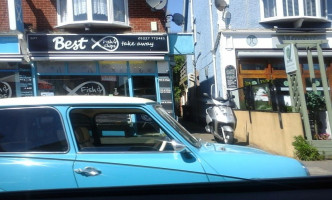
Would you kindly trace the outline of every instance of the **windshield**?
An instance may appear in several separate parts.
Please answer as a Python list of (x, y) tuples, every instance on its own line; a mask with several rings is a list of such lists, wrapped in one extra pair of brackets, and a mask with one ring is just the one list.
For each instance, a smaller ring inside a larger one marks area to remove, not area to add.
[(201, 146), (200, 140), (195, 137), (189, 132), (178, 122), (171, 116), (169, 115), (165, 109), (163, 109), (160, 105), (156, 105), (158, 106), (155, 106), (156, 111), (174, 128), (181, 136), (194, 146), (198, 148), (202, 147)]

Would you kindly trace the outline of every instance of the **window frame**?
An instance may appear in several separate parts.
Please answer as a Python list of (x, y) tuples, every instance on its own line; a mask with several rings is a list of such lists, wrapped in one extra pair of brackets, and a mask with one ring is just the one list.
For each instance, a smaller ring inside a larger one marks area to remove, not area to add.
[[(52, 110), (56, 113), (62, 128), (64, 140), (63, 141), (67, 144), (63, 145), (67, 147), (67, 149), (63, 151), (57, 150), (52, 151), (52, 150), (46, 151), (48, 150), (32, 151), (29, 150), (25, 151), (0, 151), (0, 155), (3, 154), (23, 154), (21, 153), (28, 154), (67, 154), (70, 150), (70, 143), (68, 139), (67, 132), (67, 131), (64, 124), (61, 113), (56, 108), (49, 106), (39, 106), (35, 107), (13, 107), (1, 108), (0, 111), (5, 110), (16, 110), (14, 111), (23, 110), (29, 110), (34, 109), (32, 110), (41, 109), (47, 109)], [(62, 141), (58, 141), (56, 142), (60, 142)]]
[[(117, 115), (126, 114), (130, 116), (130, 118), (128, 118), (136, 131), (138, 130), (136, 126), (137, 121), (136, 115), (140, 114), (144, 114), (149, 116), (152, 121), (152, 124), (155, 124), (160, 130), (160, 135), (164, 135), (170, 140), (165, 140), (170, 144), (173, 139), (177, 141), (173, 134), (167, 131), (163, 125), (149, 112), (139, 106), (128, 106), (113, 106), (89, 107), (91, 106), (83, 107), (80, 106), (76, 107), (72, 107), (68, 112), (69, 120), (71, 128), (73, 135), (75, 145), (78, 153), (83, 154), (95, 153), (102, 154), (113, 154), (124, 153), (128, 154), (139, 153), (173, 153), (176, 151), (167, 149), (163, 150), (128, 150), (116, 149), (120, 144), (124, 147), (129, 146), (136, 143), (128, 143), (111, 144), (102, 143), (101, 139), (105, 139), (106, 143), (112, 136), (117, 141), (121, 141), (121, 138), (127, 138), (129, 142), (131, 137), (135, 140), (136, 137), (140, 141), (142, 135), (136, 133), (135, 135), (131, 136), (125, 135), (123, 136), (119, 135), (115, 135), (111, 136), (102, 135), (102, 129), (98, 130), (98, 126), (109, 126), (112, 124), (105, 123), (97, 124), (96, 117), (99, 115), (108, 115), (113, 114)], [(85, 148), (80, 146), (77, 135), (75, 134), (75, 130), (78, 126), (72, 116), (76, 114), (86, 114), (87, 110), (88, 111), (91, 124), (91, 133), (90, 137), (100, 142), (100, 144), (89, 149), (89, 147)], [(160, 139), (156, 136), (147, 136), (146, 140), (147, 139)], [(121, 124), (124, 125), (124, 123), (120, 123), (119, 121), (114, 121), (122, 129)], [(114, 130), (116, 132), (122, 130)], [(127, 124), (128, 128), (131, 125)], [(114, 150), (110, 149), (114, 148)]]
[[(94, 20), (93, 17), (93, 0), (86, 0), (87, 2), (87, 20), (74, 21), (73, 4), (73, 0), (66, 0), (67, 1), (66, 8), (66, 12), (62, 12), (61, 4), (60, 2), (65, 0), (58, 0), (57, 1), (57, 28), (71, 28), (88, 27), (91, 25), (103, 27), (108, 26), (122, 28), (120, 27), (126, 28), (130, 27), (129, 24), (129, 9), (128, 0), (123, 0), (124, 4), (124, 12), (125, 16), (124, 17), (124, 21), (115, 21), (114, 18), (114, 11), (113, 0), (106, 0), (107, 2), (107, 14), (108, 20), (106, 21), (98, 20)], [(62, 13), (66, 13), (66, 17), (63, 16)], [(64, 18), (67, 21), (63, 21)]]

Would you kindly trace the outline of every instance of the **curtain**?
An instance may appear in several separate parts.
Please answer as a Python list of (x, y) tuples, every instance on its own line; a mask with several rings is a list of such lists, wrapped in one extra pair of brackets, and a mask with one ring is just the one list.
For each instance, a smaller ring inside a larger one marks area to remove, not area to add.
[(87, 0), (73, 0), (73, 5), (74, 19), (79, 16), (86, 15), (87, 13)]
[(107, 15), (107, 0), (92, 0), (93, 6), (93, 14)]

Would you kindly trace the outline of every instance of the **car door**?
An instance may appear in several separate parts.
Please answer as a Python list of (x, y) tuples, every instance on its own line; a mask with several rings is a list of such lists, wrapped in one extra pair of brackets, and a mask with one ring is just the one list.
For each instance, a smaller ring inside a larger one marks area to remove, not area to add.
[(64, 127), (59, 114), (54, 108), (46, 107), (35, 108), (7, 109), (0, 109), (0, 166), (1, 170), (0, 177), (0, 190), (5, 191), (31, 190), (42, 189), (77, 188), (77, 184), (72, 169), (73, 163), (76, 155), (70, 151), (68, 140), (65, 134)]
[[(72, 124), (77, 143), (77, 157), (74, 166), (75, 175), (79, 187), (129, 186), (130, 185), (142, 185), (205, 182), (209, 181), (198, 159), (192, 153), (183, 151), (175, 151), (171, 143), (176, 141), (168, 134), (146, 113), (139, 109), (129, 108), (122, 109), (77, 109), (73, 110), (70, 116), (80, 113), (94, 113), (94, 116), (90, 116), (92, 123), (82, 128), (83, 124), (78, 127), (80, 123), (72, 122)], [(77, 117), (71, 121), (77, 121)]]

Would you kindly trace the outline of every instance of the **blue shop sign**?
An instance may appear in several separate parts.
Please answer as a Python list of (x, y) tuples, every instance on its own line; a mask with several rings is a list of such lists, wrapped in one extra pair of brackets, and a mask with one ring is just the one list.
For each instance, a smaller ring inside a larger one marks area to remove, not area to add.
[(20, 54), (20, 51), (18, 37), (16, 36), (0, 36), (0, 54)]

